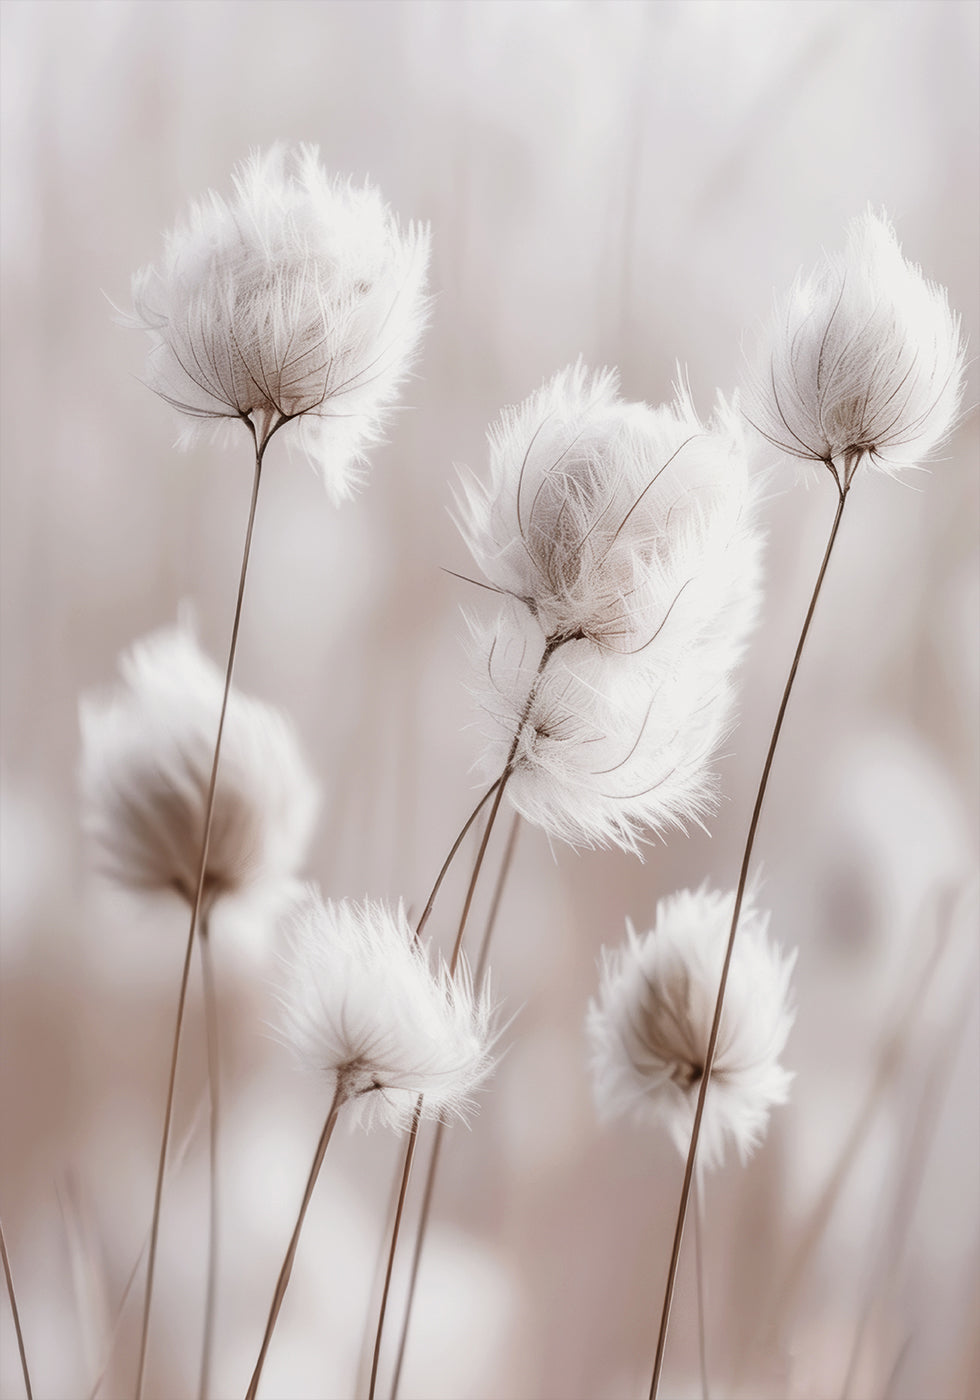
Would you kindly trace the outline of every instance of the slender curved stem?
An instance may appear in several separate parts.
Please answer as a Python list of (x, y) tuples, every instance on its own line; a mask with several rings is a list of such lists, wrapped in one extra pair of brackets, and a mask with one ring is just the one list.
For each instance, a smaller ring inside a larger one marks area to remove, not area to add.
[(182, 970), (171, 1056), (166, 1103), (156, 1179), (149, 1247), (146, 1288), (140, 1340), (137, 1380), (135, 1392), (136, 1400), (142, 1397), (164, 1177), (172, 1118), (179, 1047), (194, 941), (201, 915), (212, 824), (218, 766), (228, 701), (232, 681), (264, 452), (273, 432), (268, 433), (261, 444), (252, 429), (256, 447), (254, 477), (223, 694), (205, 809), (204, 828), (196, 889)]
[(699, 1360), (701, 1380), (702, 1400), (710, 1400), (710, 1391), (708, 1373), (706, 1336), (707, 1335), (705, 1285), (704, 1240), (705, 1223), (704, 1190), (703, 1172), (699, 1170), (696, 1174), (695, 1240), (698, 1317)]
[(416, 926), (415, 933), (416, 940), (420, 937), (432, 912), (438, 893), (452, 863), (471, 827), (486, 803), (499, 788), (507, 775), (503, 773), (483, 795), (460, 830), (447, 855), (431, 890), (426, 904)]
[(0, 1221), (0, 1256), (7, 1287), (18, 1346), (21, 1364), (25, 1385), (27, 1400), (33, 1400), (33, 1395), (27, 1358), (9, 1260), (2, 1225)]
[(655, 1361), (648, 1400), (657, 1400), (677, 1271), (694, 1174), (695, 1162), (707, 1092), (717, 1044), (728, 977), (754, 843), (776, 748), (803, 650), (840, 525), (847, 493), (847, 486), (839, 489), (837, 509), (771, 735), (767, 754), (751, 818), (738, 881), (729, 935), (699, 1090), (690, 1145), (685, 1168), (665, 1291)]
[(206, 1400), (210, 1382), (217, 1286), (219, 1243), (219, 1186), (218, 1153), (220, 1090), (219, 1033), (218, 1008), (213, 969), (209, 921), (206, 916), (201, 923), (199, 943), (200, 948), (207, 1048), (210, 1109), (209, 1122), (209, 1231), (204, 1323), (199, 1389), (199, 1400)]
[(247, 1400), (255, 1400), (265, 1360), (290, 1278), (303, 1223), (330, 1140), (341, 1108), (346, 1100), (346, 1095), (339, 1081), (319, 1140), (294, 1228), (278, 1278), (260, 1350), (247, 1393)]
[[(446, 1125), (441, 1119), (436, 1125), (432, 1153), (429, 1161), (420, 1216), (418, 1224), (391, 1392), (391, 1400), (397, 1400), (420, 1267)], [(503, 893), (511, 867), (521, 820), (520, 815), (515, 813), (493, 895), (474, 977), (474, 985), (479, 988), (483, 980), (489, 948)]]
[(417, 1102), (406, 1146), (405, 1160), (395, 1215), (376, 1332), (369, 1388), (369, 1400), (375, 1400), (378, 1371), (384, 1323), (386, 1314), (397, 1244), (418, 1136), (423, 1101), (421, 1094)]
[[(469, 915), (491, 835), (507, 783), (512, 772), (520, 738), (530, 713), (542, 673), (555, 650), (568, 638), (552, 635), (546, 641), (509, 749), (503, 772), (469, 819), (467, 826), (474, 820), (484, 801), (493, 793), (493, 801), (482, 836), (466, 893), (449, 966), (450, 977), (455, 974)], [(385, 1284), (376, 1333), (370, 1395), (369, 1400), (373, 1400), (387, 1303), (388, 1287), (392, 1273), (402, 1206), (408, 1187), (417, 1142), (423, 1099), (420, 1094), (417, 1102), (406, 1152), (398, 1210), (389, 1253)], [(465, 834), (465, 827), (441, 871), (417, 929), (417, 936), (429, 914), (445, 870)]]

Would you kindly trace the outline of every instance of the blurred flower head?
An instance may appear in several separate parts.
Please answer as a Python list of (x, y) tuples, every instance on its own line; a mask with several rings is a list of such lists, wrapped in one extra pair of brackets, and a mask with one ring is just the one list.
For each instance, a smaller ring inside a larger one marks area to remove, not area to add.
[[(734, 904), (734, 896), (702, 889), (681, 892), (659, 903), (654, 928), (641, 937), (627, 924), (627, 942), (613, 953), (604, 949), (597, 1000), (590, 1004), (587, 1021), (597, 1106), (606, 1119), (628, 1113), (638, 1121), (664, 1124), (682, 1156), (688, 1151)], [(708, 1167), (721, 1163), (727, 1141), (734, 1142), (743, 1161), (763, 1136), (771, 1107), (786, 1101), (792, 1076), (777, 1063), (793, 1021), (788, 987), (796, 954), (786, 957), (767, 937), (768, 918), (746, 898), (741, 912), (701, 1131), (700, 1160)]]
[(808, 278), (801, 275), (781, 303), (761, 348), (747, 397), (747, 416), (770, 443), (791, 456), (832, 466), (845, 487), (862, 461), (889, 474), (925, 460), (954, 426), (961, 392), (964, 355), (958, 318), (950, 310), (945, 290), (925, 279), (920, 269), (904, 258), (890, 222), (870, 210), (850, 223), (844, 254), (827, 256)]
[[(107, 698), (84, 697), (80, 705), (82, 748), (80, 779), (84, 825), (101, 872), (124, 887), (145, 892), (174, 890), (192, 905), (196, 894), (211, 770), (223, 690), (223, 678), (186, 627), (158, 631), (135, 645), (120, 661), (123, 684)], [(316, 788), (305, 765), (290, 723), (276, 708), (230, 691), (218, 770), (203, 895), (205, 909), (220, 897), (279, 887), (294, 878), (305, 856), (318, 804)]]
[(425, 280), (429, 249), (429, 230), (412, 225), (404, 233), (376, 189), (327, 176), (310, 145), (291, 150), (277, 145), (248, 159), (233, 175), (234, 195), (230, 201), (213, 192), (198, 202), (168, 236), (162, 261), (137, 273), (133, 282), (133, 324), (150, 332), (152, 343), (147, 369), (148, 384), (189, 420), (182, 437), (188, 441), (199, 427), (242, 420), (251, 425), (259, 447), (281, 426), (302, 447), (337, 501), (351, 495), (366, 449), (379, 438), (385, 410), (392, 405), (415, 352), (426, 318)]
[(401, 905), (394, 911), (381, 902), (325, 902), (312, 887), (288, 918), (288, 981), (282, 996), (284, 1038), (307, 1068), (324, 1076), (365, 1125), (379, 1123), (399, 1129), (411, 1120), (418, 1096), (424, 1094), (423, 1114), (428, 1117), (463, 1116), (491, 1068), (491, 1006), (488, 990), (476, 996), (464, 962), (452, 979), (443, 965), (433, 973), (425, 950), (416, 940)]
[(750, 492), (740, 418), (722, 400), (711, 426), (701, 424), (683, 387), (672, 404), (657, 409), (619, 399), (615, 371), (588, 372), (581, 363), (563, 370), (517, 407), (506, 410), (489, 432), (490, 472), (486, 484), (469, 472), (462, 475), (457, 501), (460, 528), (475, 560), (494, 586), (524, 602), (548, 639), (588, 639), (606, 650), (642, 659), (667, 628), (688, 640), (686, 614), (697, 613), (699, 593), (720, 589), (754, 569), (756, 544), (750, 528)]

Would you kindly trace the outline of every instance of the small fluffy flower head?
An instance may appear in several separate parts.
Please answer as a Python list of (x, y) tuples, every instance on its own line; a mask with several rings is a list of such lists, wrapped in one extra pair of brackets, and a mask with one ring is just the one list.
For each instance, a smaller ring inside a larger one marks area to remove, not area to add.
[(760, 353), (746, 407), (748, 417), (772, 444), (791, 456), (832, 466), (845, 487), (862, 460), (889, 474), (924, 461), (954, 426), (962, 387), (963, 355), (958, 318), (950, 310), (945, 290), (925, 279), (920, 269), (905, 259), (889, 221), (869, 210), (850, 224), (843, 255), (828, 255), (809, 277), (800, 276), (788, 296), (781, 302)]
[[(106, 698), (86, 697), (80, 704), (82, 747), (80, 775), (84, 825), (101, 872), (127, 888), (149, 892), (174, 890), (190, 903), (195, 899), (209, 785), (224, 679), (186, 628), (179, 627), (158, 631), (135, 645), (120, 661), (123, 684)], [(236, 895), (260, 885), (277, 885), (294, 877), (305, 856), (318, 804), (315, 786), (307, 771), (290, 724), (277, 709), (232, 690), (229, 697), (217, 780), (204, 887), (205, 908), (223, 895)]]
[(284, 1037), (304, 1066), (327, 1077), (364, 1124), (380, 1123), (397, 1128), (410, 1122), (419, 1095), (424, 1095), (423, 1112), (428, 1117), (462, 1116), (471, 1105), (472, 1096), (490, 1072), (491, 1010), (488, 993), (476, 996), (464, 963), (453, 980), (443, 964), (433, 973), (426, 952), (415, 939), (402, 907), (394, 911), (381, 902), (326, 902), (311, 888), (288, 921), (288, 982), (282, 996)]
[[(598, 997), (589, 1007), (587, 1023), (597, 1104), (604, 1118), (630, 1113), (636, 1120), (664, 1124), (682, 1155), (687, 1155), (734, 904), (734, 895), (701, 890), (683, 891), (659, 903), (654, 929), (639, 937), (629, 925), (627, 942), (612, 954), (604, 949)], [(793, 1021), (788, 985), (796, 955), (785, 957), (767, 936), (768, 918), (747, 899), (743, 904), (731, 965), (715, 1058), (702, 1121), (699, 1158), (708, 1168), (721, 1163), (727, 1142), (733, 1142), (744, 1160), (762, 1137), (772, 1106), (786, 1101), (792, 1076), (777, 1063)]]
[(304, 145), (293, 151), (277, 145), (245, 162), (233, 175), (234, 195), (228, 201), (214, 192), (192, 206), (189, 217), (169, 234), (162, 260), (134, 277), (132, 324), (149, 331), (153, 342), (147, 367), (148, 384), (188, 419), (185, 442), (197, 427), (246, 420), (261, 443), (284, 422), (287, 436), (301, 445), (337, 500), (350, 494), (367, 447), (379, 438), (382, 422), (414, 355), (426, 317), (424, 289), (429, 246), (428, 230), (413, 226), (404, 233), (375, 188), (330, 178), (319, 164), (316, 148)]

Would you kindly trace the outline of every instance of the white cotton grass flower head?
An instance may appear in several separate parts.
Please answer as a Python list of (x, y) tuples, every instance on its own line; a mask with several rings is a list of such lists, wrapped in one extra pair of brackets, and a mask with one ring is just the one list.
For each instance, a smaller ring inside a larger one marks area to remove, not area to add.
[[(604, 1120), (629, 1114), (638, 1122), (664, 1125), (682, 1156), (687, 1156), (734, 905), (734, 894), (702, 889), (678, 893), (659, 902), (654, 927), (641, 936), (628, 923), (626, 943), (614, 952), (603, 950), (598, 997), (589, 1006), (587, 1021), (596, 1104)], [(768, 918), (748, 895), (743, 903), (730, 969), (714, 1063), (702, 1120), (699, 1159), (706, 1168), (721, 1164), (728, 1144), (734, 1144), (743, 1162), (763, 1137), (771, 1108), (787, 1100), (792, 1076), (778, 1064), (794, 1018), (788, 990), (796, 953), (786, 956), (768, 936)]]
[[(84, 825), (100, 872), (123, 887), (142, 892), (175, 891), (190, 904), (195, 900), (211, 770), (225, 678), (200, 648), (190, 628), (182, 625), (155, 632), (133, 646), (119, 661), (123, 684), (106, 697), (85, 697), (80, 704), (82, 747), (80, 778)], [(221, 896), (274, 894), (293, 880), (305, 857), (318, 807), (318, 791), (305, 765), (291, 724), (278, 709), (230, 690), (217, 777), (203, 898), (206, 910)]]
[(927, 280), (903, 255), (890, 221), (870, 209), (849, 224), (844, 253), (826, 256), (809, 276), (800, 275), (787, 297), (778, 304), (773, 322), (763, 341), (747, 395), (746, 414), (771, 445), (796, 458), (832, 467), (846, 487), (861, 461), (890, 475), (923, 462), (941, 443), (955, 424), (962, 387), (964, 357), (959, 318), (950, 311), (946, 290)]
[(470, 620), (477, 684), (471, 686), (484, 715), (480, 775), (492, 781), (510, 763), (506, 794), (516, 810), (533, 825), (574, 846), (616, 846), (639, 855), (642, 841), (704, 821), (714, 809), (718, 790), (710, 761), (732, 725), (733, 687), (724, 657), (730, 638), (719, 646), (691, 646), (683, 655), (668, 651), (656, 670), (577, 639), (557, 646), (539, 671), (539, 659), (546, 644), (533, 618), (514, 603), (487, 625)]
[(465, 961), (461, 961), (453, 979), (442, 962), (433, 972), (426, 947), (416, 939), (401, 905), (394, 909), (379, 901), (326, 901), (310, 886), (286, 919), (287, 975), (281, 997), (283, 1038), (305, 1068), (328, 1079), (331, 1094), (338, 1090), (355, 1122), (400, 1128), (410, 1123), (419, 1095), (424, 1095), (423, 1115), (432, 1118), (463, 1117), (472, 1107), (473, 1095), (491, 1072), (492, 1008), (487, 985), (477, 996)]
[(717, 592), (756, 573), (758, 545), (751, 527), (751, 493), (740, 417), (720, 396), (714, 420), (706, 427), (696, 415), (687, 389), (679, 384), (674, 402), (656, 409), (620, 399), (616, 371), (590, 372), (581, 362), (560, 372), (518, 406), (506, 410), (489, 432), (489, 480), (464, 471), (457, 494), (458, 522), (467, 545), (490, 584), (526, 604), (548, 639), (588, 638), (605, 650), (641, 659), (670, 629), (687, 641), (689, 614), (700, 620), (702, 593), (709, 592), (711, 613)]
[(464, 536), (492, 586), (510, 599), (489, 626), (471, 621), (477, 696), (488, 722), (480, 771), (490, 780), (508, 772), (507, 793), (520, 814), (555, 837), (579, 845), (617, 845), (636, 852), (642, 839), (704, 819), (714, 804), (711, 756), (732, 725), (733, 674), (755, 620), (760, 596), (760, 540), (753, 521), (754, 496), (739, 415), (721, 399), (711, 425), (701, 424), (683, 387), (672, 405), (658, 409), (620, 401), (611, 371), (591, 374), (580, 364), (557, 375), (492, 429), (490, 484), (465, 477), (457, 503)]
[(147, 383), (187, 419), (181, 442), (191, 441), (197, 430), (240, 420), (250, 423), (260, 447), (278, 427), (287, 424), (285, 437), (301, 446), (337, 502), (351, 495), (368, 448), (380, 438), (383, 421), (413, 360), (427, 316), (425, 282), (429, 251), (429, 229), (414, 224), (403, 231), (377, 190), (367, 182), (361, 187), (323, 171), (315, 146), (274, 147), (253, 155), (234, 172), (231, 200), (213, 192), (191, 206), (188, 217), (169, 233), (162, 261), (137, 273), (133, 281), (133, 325), (148, 330), (153, 342), (147, 365)]

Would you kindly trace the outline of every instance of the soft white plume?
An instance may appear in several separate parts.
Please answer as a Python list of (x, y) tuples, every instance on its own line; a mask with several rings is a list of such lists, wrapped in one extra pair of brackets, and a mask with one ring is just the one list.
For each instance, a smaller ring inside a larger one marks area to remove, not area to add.
[(138, 273), (133, 280), (134, 324), (150, 332), (153, 343), (146, 369), (150, 386), (189, 419), (184, 441), (200, 426), (238, 420), (250, 421), (260, 444), (284, 421), (286, 437), (301, 445), (337, 501), (351, 495), (366, 449), (379, 438), (385, 411), (391, 406), (417, 348), (428, 310), (424, 291), (429, 249), (429, 230), (412, 224), (404, 233), (376, 189), (326, 175), (314, 146), (275, 147), (252, 156), (233, 173), (234, 196), (229, 201), (214, 192), (192, 205), (188, 217), (169, 234), (161, 262)]
[(492, 1010), (487, 989), (476, 996), (464, 961), (452, 979), (442, 962), (435, 973), (430, 968), (427, 952), (415, 938), (401, 905), (394, 911), (381, 902), (325, 902), (312, 887), (287, 920), (289, 977), (282, 996), (284, 1038), (307, 1068), (328, 1077), (331, 1095), (338, 1086), (362, 1122), (400, 1128), (410, 1122), (419, 1095), (424, 1095), (423, 1114), (429, 1117), (462, 1116), (471, 1106), (472, 1096), (491, 1071)]
[[(224, 680), (186, 627), (157, 631), (132, 647), (119, 661), (123, 684), (107, 697), (84, 697), (80, 705), (82, 745), (80, 776), (84, 825), (102, 872), (125, 887), (147, 891), (175, 890), (191, 904), (195, 898), (207, 800)], [(295, 876), (305, 856), (318, 806), (317, 789), (307, 770), (290, 723), (279, 710), (232, 690), (229, 696), (217, 780), (204, 887), (205, 908), (219, 897), (283, 883)]]
[(616, 844), (635, 851), (643, 837), (702, 819), (714, 805), (710, 758), (732, 724), (733, 671), (741, 656), (759, 603), (760, 541), (752, 520), (753, 497), (739, 416), (721, 400), (711, 426), (701, 425), (683, 389), (671, 406), (656, 410), (618, 400), (612, 372), (590, 375), (581, 365), (564, 370), (492, 430), (490, 483), (466, 479), (458, 502), (463, 532), (487, 578), (509, 600), (489, 627), (472, 621), (478, 698), (489, 721), (480, 769), (490, 779), (508, 770), (507, 793), (519, 812), (552, 835), (576, 844)]
[(954, 426), (961, 392), (964, 355), (958, 317), (951, 312), (945, 290), (925, 279), (920, 269), (904, 258), (890, 222), (870, 210), (850, 223), (843, 255), (827, 255), (809, 276), (800, 275), (788, 296), (778, 304), (774, 320), (761, 346), (747, 395), (746, 415), (772, 444), (793, 457), (834, 466), (845, 486), (862, 460), (889, 474), (925, 460)]
[(515, 604), (501, 611), (489, 626), (471, 620), (478, 684), (472, 686), (485, 716), (481, 774), (489, 780), (499, 776), (510, 758), (507, 794), (517, 812), (550, 835), (574, 845), (621, 847), (638, 854), (642, 840), (703, 820), (714, 808), (715, 784), (709, 761), (731, 726), (733, 689), (723, 657), (730, 638), (716, 649), (709, 645), (666, 650), (662, 660), (655, 651), (644, 666), (580, 640), (566, 642), (555, 648), (539, 670), (546, 643), (533, 617)]
[(701, 627), (719, 592), (755, 569), (756, 544), (750, 526), (750, 491), (740, 417), (720, 398), (714, 422), (706, 426), (698, 419), (686, 389), (679, 388), (674, 403), (656, 409), (619, 399), (615, 371), (590, 372), (581, 363), (560, 372), (517, 407), (507, 409), (489, 432), (490, 472), (486, 483), (469, 472), (462, 474), (456, 501), (460, 528), (476, 562), (492, 585), (524, 602), (548, 639), (586, 638), (608, 651), (642, 659), (668, 626), (686, 642), (691, 625)]
[[(598, 999), (590, 1004), (587, 1021), (597, 1106), (605, 1119), (629, 1113), (638, 1121), (664, 1124), (683, 1157), (687, 1155), (734, 904), (734, 894), (688, 889), (658, 903), (655, 928), (640, 937), (628, 923), (626, 943), (614, 952), (603, 951)], [(720, 1164), (728, 1141), (733, 1142), (744, 1160), (763, 1136), (771, 1107), (787, 1100), (792, 1076), (777, 1063), (794, 1018), (788, 990), (796, 953), (786, 957), (768, 937), (768, 917), (747, 898), (743, 903), (731, 964), (716, 1053), (702, 1120), (699, 1160), (709, 1167)]]

